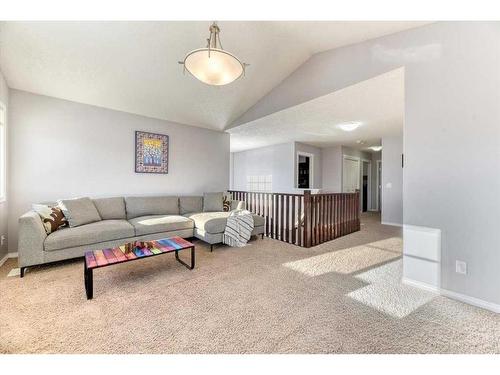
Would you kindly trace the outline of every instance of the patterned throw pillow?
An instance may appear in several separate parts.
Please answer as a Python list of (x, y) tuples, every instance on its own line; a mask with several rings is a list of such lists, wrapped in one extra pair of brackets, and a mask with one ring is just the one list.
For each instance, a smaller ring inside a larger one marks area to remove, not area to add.
[(65, 216), (60, 208), (56, 206), (52, 206), (41, 204), (33, 204), (32, 208), (41, 217), (46, 233), (49, 234), (63, 227), (67, 227), (68, 223)]
[(223, 196), (223, 210), (224, 212), (228, 212), (231, 211), (231, 196), (227, 193), (226, 192)]

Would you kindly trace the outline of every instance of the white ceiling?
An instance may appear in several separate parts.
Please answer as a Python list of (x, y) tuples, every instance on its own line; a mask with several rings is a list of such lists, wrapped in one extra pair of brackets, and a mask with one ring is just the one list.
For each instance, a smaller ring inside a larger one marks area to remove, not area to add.
[[(233, 152), (287, 142), (297, 141), (320, 147), (326, 147), (334, 145), (344, 145), (366, 150), (369, 146), (380, 145), (381, 137), (401, 134), (403, 126), (404, 108), (404, 68), (400, 68), (329, 94), (242, 125), (228, 130), (231, 135), (231, 151)], [(337, 128), (338, 124), (352, 121), (360, 121), (363, 125), (351, 132), (346, 132)], [(365, 144), (357, 143), (361, 139)]]
[(179, 62), (188, 51), (204, 46), (208, 33), (209, 22), (174, 21), (148, 22), (48, 22), (3, 22), (0, 26), (0, 66), (10, 87), (40, 94), (186, 124), (222, 130), (247, 110), (298, 67), (314, 53), (358, 42), (422, 25), (428, 22), (378, 22), (374, 21), (338, 22), (220, 22), (222, 46), (250, 64), (245, 78), (223, 87), (206, 86), (189, 75), (184, 76)]

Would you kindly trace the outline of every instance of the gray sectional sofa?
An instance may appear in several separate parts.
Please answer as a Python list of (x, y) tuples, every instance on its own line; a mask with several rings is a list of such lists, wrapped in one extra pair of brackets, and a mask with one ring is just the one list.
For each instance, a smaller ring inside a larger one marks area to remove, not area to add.
[[(18, 255), (22, 278), (26, 267), (84, 256), (84, 251), (115, 247), (134, 240), (152, 240), (175, 236), (187, 238), (196, 237), (212, 245), (221, 243), (226, 221), (231, 212), (215, 211), (204, 211), (203, 197), (199, 196), (184, 197), (120, 197), (92, 199), (102, 220), (79, 226), (59, 229), (47, 235), (40, 217), (36, 212), (30, 211), (19, 218), (19, 234)], [(253, 235), (264, 234), (264, 217), (254, 215), (254, 226)], [(243, 202), (231, 201), (231, 209), (243, 209)]]

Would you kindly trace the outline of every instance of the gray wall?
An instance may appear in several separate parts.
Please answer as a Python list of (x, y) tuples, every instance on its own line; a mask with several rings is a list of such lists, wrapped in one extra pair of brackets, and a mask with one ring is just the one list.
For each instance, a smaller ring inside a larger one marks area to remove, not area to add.
[(370, 193), (371, 197), (371, 206), (368, 207), (369, 210), (375, 207), (376, 203), (376, 160), (381, 160), (380, 152), (373, 153), (354, 149), (346, 146), (341, 146), (340, 145), (321, 149), (323, 161), (322, 166), (322, 177), (323, 191), (328, 192), (342, 192), (342, 179), (343, 155), (348, 155), (371, 161), (371, 176), (372, 180)]
[[(500, 22), (439, 22), (422, 27), (314, 55), (232, 125), (240, 124), (329, 93), (400, 67), (405, 67), (405, 113), (404, 136), (405, 163), (404, 174), (404, 223), (442, 229), (442, 253), (441, 286), (445, 289), (499, 304), (500, 296), (498, 292), (500, 255), (498, 248), (500, 233), (497, 228), (500, 221), (500, 172), (500, 105)], [(468, 262), (468, 275), (455, 274), (455, 260), (462, 260)]]
[(269, 175), (273, 175), (273, 184), (272, 188), (273, 192), (295, 193), (303, 190), (295, 188), (297, 171), (296, 161), (298, 152), (305, 152), (314, 155), (313, 173), (314, 183), (313, 189), (320, 189), (322, 181), (322, 149), (297, 142), (286, 143), (232, 153), (232, 188), (235, 190), (247, 190), (247, 176)]
[[(118, 195), (199, 194), (205, 191), (221, 191), (228, 188), (230, 159), (229, 144), (229, 134), (169, 122), (23, 92), (10, 90), (10, 156), (9, 251), (17, 251), (17, 221), (19, 216), (30, 208), (32, 202), (49, 201), (65, 197), (88, 196), (93, 197)], [(170, 135), (169, 174), (134, 174), (134, 142), (136, 129)]]
[(338, 145), (322, 149), (322, 180), (323, 190), (326, 192), (342, 192), (342, 146)]
[(401, 165), (401, 156), (403, 152), (403, 139), (402, 135), (398, 137), (383, 137), (382, 142), (382, 218), (381, 216), (382, 223), (403, 225), (403, 169)]
[[(8, 197), (6, 202), (0, 202), (0, 235), (6, 235), (6, 240), (3, 246), (0, 246), (0, 261), (7, 253), (8, 245), (7, 247), (8, 233)], [(9, 95), (8, 88), (2, 73), (0, 70), (0, 101), (6, 106), (7, 110), (7, 115), (8, 117)], [(7, 127), (10, 126), (7, 120)], [(9, 131), (7, 128), (7, 135)]]
[(232, 188), (235, 190), (247, 190), (247, 176), (272, 175), (273, 181), (273, 192), (293, 192), (293, 177), (294, 179), (293, 169), (294, 143), (286, 143), (255, 149), (232, 153), (233, 167), (232, 176), (233, 174), (233, 184)]
[(351, 148), (352, 147), (342, 146), (342, 155), (346, 155), (359, 158), (362, 159), (371, 160), (372, 156), (370, 152), (363, 151)]
[(313, 155), (313, 186), (310, 187), (310, 189), (320, 189), (322, 186), (322, 151), (320, 148), (297, 142), (295, 142), (295, 148), (294, 171), (294, 178), (293, 182), (295, 187), (296, 186), (298, 166), (297, 165), (297, 153), (302, 152), (308, 153)]

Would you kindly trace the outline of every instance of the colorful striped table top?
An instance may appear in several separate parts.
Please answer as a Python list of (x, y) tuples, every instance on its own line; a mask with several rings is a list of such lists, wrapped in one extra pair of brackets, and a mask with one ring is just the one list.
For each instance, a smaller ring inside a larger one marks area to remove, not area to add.
[[(132, 247), (131, 251), (127, 251), (126, 244), (123, 245), (116, 248), (112, 248), (90, 251), (85, 252), (85, 260), (87, 268), (89, 269), (107, 266), (112, 264), (126, 262), (132, 260), (170, 252), (177, 250), (181, 250), (193, 247), (195, 245), (180, 237), (176, 236), (174, 237), (151, 241), (136, 241)], [(135, 246), (138, 242), (143, 242), (149, 244), (151, 248)]]

